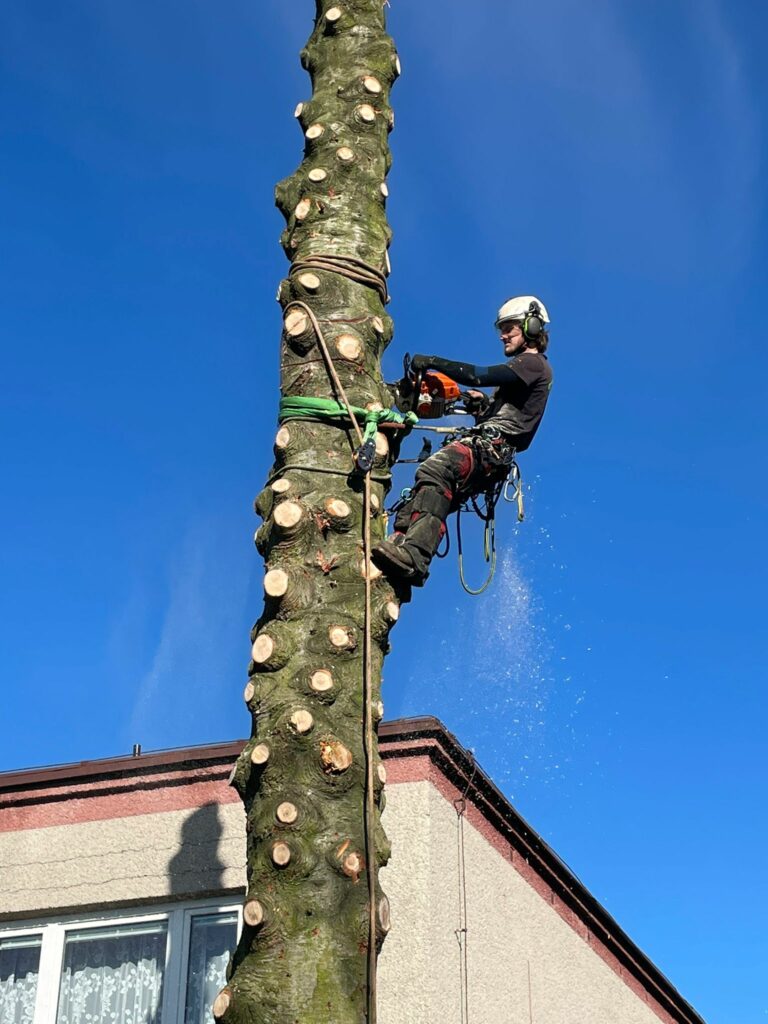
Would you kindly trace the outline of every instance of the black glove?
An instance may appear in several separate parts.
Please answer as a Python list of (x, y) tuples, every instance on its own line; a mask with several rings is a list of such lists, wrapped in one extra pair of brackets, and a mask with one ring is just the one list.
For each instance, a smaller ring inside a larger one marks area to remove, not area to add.
[(470, 395), (464, 392), (463, 399), (463, 404), (467, 413), (474, 416), (479, 416), (490, 406), (490, 397), (484, 394)]
[(434, 357), (420, 354), (416, 354), (410, 359), (409, 370), (412, 372), (419, 372), (428, 369), (432, 364)]

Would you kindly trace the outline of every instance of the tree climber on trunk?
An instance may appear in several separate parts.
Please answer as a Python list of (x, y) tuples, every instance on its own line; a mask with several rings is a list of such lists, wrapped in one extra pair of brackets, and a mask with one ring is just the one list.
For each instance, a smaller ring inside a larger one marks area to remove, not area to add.
[(530, 295), (510, 298), (501, 307), (496, 321), (507, 362), (485, 367), (426, 355), (414, 355), (409, 368), (415, 374), (431, 368), (445, 374), (459, 384), (475, 387), (497, 387), (492, 398), (479, 391), (469, 391), (476, 424), (419, 465), (412, 493), (397, 513), (392, 537), (375, 545), (372, 552), (373, 562), (388, 575), (420, 587), (427, 578), (430, 564), (446, 531), (446, 517), (470, 498), (486, 491), (507, 476), (515, 454), (528, 449), (543, 416), (552, 382), (552, 372), (544, 352), (548, 345), (549, 316), (543, 302)]

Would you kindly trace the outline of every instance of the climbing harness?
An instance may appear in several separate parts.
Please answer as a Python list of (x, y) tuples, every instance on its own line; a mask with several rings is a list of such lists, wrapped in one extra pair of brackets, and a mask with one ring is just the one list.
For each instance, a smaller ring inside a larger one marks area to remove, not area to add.
[[(487, 590), (495, 576), (497, 561), (496, 536), (496, 507), (500, 499), (517, 505), (517, 522), (523, 522), (525, 517), (522, 480), (514, 449), (504, 444), (501, 432), (494, 427), (481, 426), (468, 429), (460, 427), (426, 428), (416, 426), (412, 429), (430, 429), (446, 434), (442, 448), (456, 441), (469, 441), (475, 455), (496, 474), (496, 478), (485, 491), (462, 502), (456, 510), (456, 533), (459, 576), (462, 587), (470, 596), (478, 596)], [(489, 566), (488, 577), (479, 588), (470, 587), (465, 578), (461, 524), (461, 514), (471, 509), (484, 522), (483, 541), (484, 560)], [(385, 510), (388, 516), (395, 515), (413, 496), (414, 488), (404, 488), (396, 502)], [(446, 542), (444, 550), (436, 552), (436, 557), (444, 558), (450, 553), (450, 537), (447, 529), (445, 533)], [(422, 462), (431, 452), (431, 445), (426, 456), (424, 447), (416, 460), (398, 460), (398, 464)], [(498, 475), (504, 469), (503, 476)]]

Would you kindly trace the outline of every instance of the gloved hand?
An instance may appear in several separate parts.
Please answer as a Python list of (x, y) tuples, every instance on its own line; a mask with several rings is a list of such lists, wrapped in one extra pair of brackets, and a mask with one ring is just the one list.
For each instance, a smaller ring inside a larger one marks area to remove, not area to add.
[(434, 357), (417, 353), (410, 359), (409, 370), (413, 372), (419, 372), (427, 369), (431, 366)]
[(490, 404), (490, 397), (481, 391), (471, 390), (463, 393), (463, 402), (466, 412), (474, 416), (480, 415), (487, 409)]

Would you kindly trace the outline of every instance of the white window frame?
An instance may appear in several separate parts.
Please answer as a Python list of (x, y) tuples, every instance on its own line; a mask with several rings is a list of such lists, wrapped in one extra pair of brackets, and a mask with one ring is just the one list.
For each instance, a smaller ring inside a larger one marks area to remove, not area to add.
[(149, 906), (145, 909), (133, 908), (32, 919), (0, 927), (0, 940), (25, 936), (40, 938), (41, 944), (33, 1024), (55, 1024), (66, 936), (69, 932), (87, 928), (103, 928), (162, 922), (167, 922), (166, 958), (164, 968), (162, 1011), (162, 1024), (184, 1024), (187, 972), (192, 920), (197, 916), (237, 913), (236, 933), (238, 940), (242, 929), (242, 903), (221, 898)]

